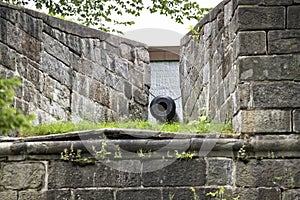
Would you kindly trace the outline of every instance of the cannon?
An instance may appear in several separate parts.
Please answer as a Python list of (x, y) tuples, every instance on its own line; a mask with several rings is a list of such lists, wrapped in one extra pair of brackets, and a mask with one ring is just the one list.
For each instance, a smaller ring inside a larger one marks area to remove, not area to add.
[(161, 95), (162, 96), (157, 96), (151, 101), (150, 106), (150, 112), (154, 118), (155, 118), (160, 122), (169, 122), (173, 120), (176, 114), (176, 105), (174, 100), (170, 97)]

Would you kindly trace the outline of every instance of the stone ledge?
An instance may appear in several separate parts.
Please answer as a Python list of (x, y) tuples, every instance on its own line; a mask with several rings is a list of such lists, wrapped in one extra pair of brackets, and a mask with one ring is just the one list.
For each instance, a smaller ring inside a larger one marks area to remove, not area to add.
[(214, 134), (200, 134), (164, 133), (157, 131), (150, 131), (123, 129), (101, 129), (103, 130), (72, 132), (72, 133), (24, 138), (0, 138), (0, 155), (2, 158), (9, 157), (9, 159), (14, 160), (33, 158), (38, 159), (59, 158), (64, 149), (70, 149), (72, 145), (74, 150), (81, 149), (82, 153), (91, 156), (92, 148), (96, 147), (100, 148), (104, 141), (107, 145), (107, 150), (112, 152), (116, 151), (116, 147), (119, 147), (124, 154), (123, 160), (137, 158), (137, 154), (141, 149), (145, 152), (152, 151), (151, 158), (160, 158), (169, 152), (173, 152), (177, 150), (181, 152), (186, 151), (195, 153), (196, 157), (208, 156), (213, 157), (219, 156), (228, 157), (236, 157), (243, 144), (246, 144), (245, 148), (249, 157), (269, 157), (271, 152), (277, 157), (300, 157), (300, 135), (295, 134), (291, 135), (262, 135), (253, 137), (249, 139), (239, 139), (240, 135)]

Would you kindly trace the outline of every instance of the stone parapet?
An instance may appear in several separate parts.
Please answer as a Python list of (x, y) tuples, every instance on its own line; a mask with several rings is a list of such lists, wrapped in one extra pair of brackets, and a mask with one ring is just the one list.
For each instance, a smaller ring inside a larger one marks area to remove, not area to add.
[[(197, 196), (202, 199), (210, 199), (209, 194), (224, 189), (223, 198), (230, 199), (236, 198), (245, 199), (282, 199), (289, 200), (299, 194), (299, 170), (300, 154), (299, 135), (257, 135), (248, 139), (243, 139), (240, 135), (198, 134), (163, 133), (158, 131), (150, 131), (123, 129), (101, 129), (103, 130), (85, 131), (63, 134), (22, 138), (0, 138), (0, 175), (0, 194), (7, 199), (21, 200), (26, 199), (106, 199), (110, 200), (141, 199), (193, 199)], [(98, 153), (94, 153), (90, 147), (98, 148)], [(61, 157), (68, 151), (69, 159)], [(193, 157), (179, 157), (184, 153)], [(182, 149), (180, 144), (187, 144)], [(178, 155), (171, 153), (177, 151)], [(107, 156), (102, 158), (104, 152)], [(77, 156), (80, 149), (80, 157)], [(70, 153), (74, 153), (72, 158)]]
[(299, 100), (300, 90), (299, 86), (300, 66), (299, 59), (300, 39), (298, 21), (300, 11), (299, 2), (293, 1), (271, 1), (225, 0), (215, 8), (195, 26), (195, 30), (199, 30), (199, 37), (194, 40), (190, 39), (191, 31), (181, 40), (181, 80), (183, 100), (183, 109), (185, 120), (192, 120), (204, 113), (210, 116), (214, 121), (225, 122), (232, 121), (236, 131), (244, 133), (298, 133), (297, 110), (299, 106)]
[(148, 47), (144, 44), (93, 29), (71, 22), (52, 17), (47, 15), (23, 8), (8, 5), (0, 2), (0, 69), (2, 78), (19, 77), (23, 84), (22, 88), (17, 92), (15, 106), (27, 113), (33, 113), (37, 117), (35, 124), (59, 120), (72, 121), (77, 122), (83, 120), (87, 120), (96, 122), (117, 120), (125, 118), (146, 119), (148, 114), (147, 110), (148, 98), (147, 92), (149, 85), (149, 58)]

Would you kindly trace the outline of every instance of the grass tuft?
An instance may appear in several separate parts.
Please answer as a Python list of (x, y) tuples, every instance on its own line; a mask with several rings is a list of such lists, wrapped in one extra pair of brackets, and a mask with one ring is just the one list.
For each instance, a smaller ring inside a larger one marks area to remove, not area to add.
[(76, 131), (87, 130), (91, 130), (107, 128), (123, 128), (153, 130), (165, 132), (173, 132), (192, 133), (196, 134), (205, 133), (215, 132), (222, 133), (234, 133), (233, 129), (231, 124), (223, 124), (211, 123), (206, 120), (199, 118), (199, 121), (193, 121), (187, 124), (175, 122), (171, 123), (159, 124), (151, 123), (147, 121), (133, 120), (134, 121), (114, 122), (100, 123), (98, 124), (85, 121), (79, 123), (65, 122), (58, 122), (43, 124), (29, 128), (24, 128), (20, 130), (20, 136), (39, 136), (43, 135), (64, 133)]

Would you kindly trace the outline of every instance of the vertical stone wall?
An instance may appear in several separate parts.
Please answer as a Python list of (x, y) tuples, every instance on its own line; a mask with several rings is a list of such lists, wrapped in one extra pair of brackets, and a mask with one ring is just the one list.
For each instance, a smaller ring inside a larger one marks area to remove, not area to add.
[(26, 113), (34, 113), (37, 117), (36, 123), (58, 120), (67, 120), (78, 121), (82, 120), (101, 121), (116, 120), (122, 118), (147, 118), (147, 112), (148, 96), (146, 92), (147, 78), (149, 70), (149, 56), (146, 45), (82, 26), (71, 22), (65, 21), (26, 9), (11, 6), (1, 3), (0, 8), (0, 70), (1, 76), (6, 78), (16, 76), (21, 78), (23, 86), (17, 91), (16, 106)]
[(233, 120), (233, 125), (238, 132), (253, 133), (279, 132), (284, 133), (299, 132), (300, 123), (299, 119), (300, 75), (300, 28), (299, 24), (300, 10), (299, 1), (291, 0), (268, 1), (224, 0), (208, 15), (198, 23), (195, 29), (199, 27), (200, 37), (196, 40), (191, 40), (188, 33), (182, 40), (181, 57), (181, 74), (184, 111), (186, 121), (190, 116), (193, 120), (204, 110), (216, 121), (228, 121)]

